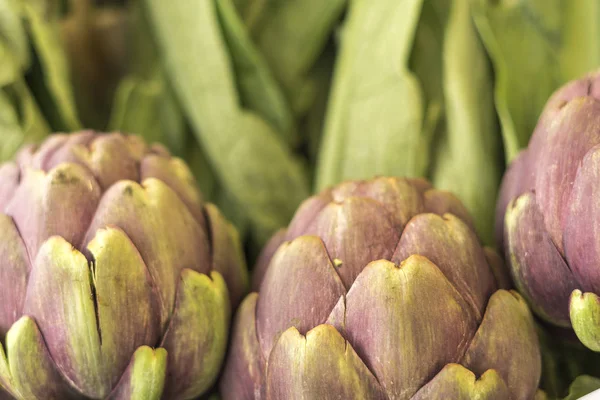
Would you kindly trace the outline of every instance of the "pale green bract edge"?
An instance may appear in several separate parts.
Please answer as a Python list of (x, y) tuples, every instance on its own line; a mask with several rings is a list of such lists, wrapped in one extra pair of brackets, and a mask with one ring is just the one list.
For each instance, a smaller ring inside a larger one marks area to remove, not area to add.
[(72, 131), (81, 129), (81, 124), (78, 118), (70, 80), (68, 62), (62, 45), (56, 21), (46, 21), (44, 15), (44, 3), (37, 0), (27, 0), (22, 3), (24, 15), (27, 19), (32, 38), (32, 42), (40, 61), (44, 76), (45, 83), (58, 113), (65, 128)]
[(251, 1), (248, 7), (248, 11), (260, 10), (260, 23), (253, 22), (253, 36), (271, 68), (275, 76), (282, 86), (295, 114), (299, 116), (304, 115), (309, 109), (315, 99), (317, 89), (308, 78), (308, 74), (323, 50), (345, 7), (348, 0), (298, 0), (290, 1), (274, 0), (264, 5), (257, 1)]
[(327, 111), (323, 141), (317, 167), (316, 185), (317, 191), (346, 179), (365, 179), (377, 175), (406, 176), (422, 176), (426, 171), (428, 156), (422, 135), (423, 113), (423, 103), (421, 90), (417, 81), (407, 66), (414, 35), (421, 8), (422, 1), (390, 0), (374, 3), (367, 0), (355, 0), (350, 2), (350, 9), (342, 36), (341, 53), (338, 57), (331, 96)]
[(494, 208), (501, 177), (501, 143), (497, 126), (492, 94), (493, 90), (493, 75), (484, 48), (472, 23), (468, 0), (453, 0), (444, 36), (443, 55), (443, 85), (446, 127), (432, 158), (434, 167), (431, 173), (432, 184), (437, 188), (451, 191), (457, 195), (473, 216), (479, 236), (486, 244), (492, 244), (494, 239)]
[(272, 125), (286, 143), (293, 144), (298, 141), (294, 117), (285, 97), (262, 55), (256, 48), (237, 12), (232, 0), (216, 0), (217, 10), (219, 14), (224, 36), (229, 48), (242, 101), (245, 107), (261, 116)]
[(496, 76), (495, 89), (495, 102), (502, 128), (506, 160), (508, 164), (528, 142), (542, 110), (549, 96), (564, 83), (600, 66), (600, 28), (597, 23), (600, 13), (600, 3), (596, 0), (571, 1), (567, 0), (526, 0), (515, 2), (501, 2), (497, 4), (482, 0), (471, 0), (477, 28), (492, 59)]
[(221, 182), (232, 194), (239, 205), (243, 204), (259, 243), (264, 243), (276, 229), (287, 224), (297, 206), (308, 194), (307, 182), (302, 168), (269, 125), (256, 115), (244, 111), (240, 105), (240, 99), (235, 86), (231, 63), (219, 26), (214, 1), (194, 0), (173, 4), (157, 0), (145, 0), (158, 42), (165, 59), (167, 72), (184, 110), (192, 125), (194, 132)]
[(166, 350), (162, 348), (152, 349), (146, 346), (137, 349), (134, 355), (134, 359), (131, 383), (131, 387), (130, 400), (159, 400), (163, 394), (167, 365), (167, 354)]

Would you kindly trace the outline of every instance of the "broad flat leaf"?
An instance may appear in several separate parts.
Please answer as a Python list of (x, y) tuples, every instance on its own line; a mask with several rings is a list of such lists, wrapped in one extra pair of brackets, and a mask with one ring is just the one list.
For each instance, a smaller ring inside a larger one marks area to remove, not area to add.
[(423, 3), (422, 9), (415, 34), (410, 61), (410, 70), (413, 71), (419, 81), (422, 91), (425, 110), (423, 129), (424, 141), (429, 143), (435, 135), (441, 134), (445, 128), (444, 115), (444, 95), (442, 82), (443, 68), (443, 57), (444, 37), (451, 1), (443, 0), (431, 0)]
[(471, 0), (476, 25), (494, 64), (495, 76), (495, 105), (500, 118), (507, 162), (511, 161), (522, 147), (526, 146), (542, 109), (549, 96), (562, 84), (600, 66), (600, 2), (596, 0), (537, 0), (505, 1)]
[(242, 207), (251, 220), (253, 229), (260, 242), (264, 242), (277, 229), (286, 224), (298, 205), (308, 194), (307, 183), (302, 169), (273, 129), (259, 117), (242, 109), (232, 70), (231, 60), (218, 24), (215, 5), (212, 1), (194, 0), (172, 4), (159, 0), (145, 0), (151, 22), (166, 63), (167, 73), (198, 139), (221, 183), (235, 197), (238, 207)]
[(237, 12), (232, 0), (217, 0), (216, 3), (223, 31), (231, 56), (243, 106), (261, 116), (275, 128), (285, 142), (292, 144), (298, 140), (294, 118), (284, 95), (272, 74), (262, 55), (256, 48)]
[(336, 54), (334, 46), (328, 46), (311, 71), (308, 78), (313, 82), (317, 90), (315, 96), (314, 102), (304, 118), (302, 127), (303, 131), (303, 135), (306, 139), (308, 153), (310, 161), (310, 168), (314, 166), (318, 153), (324, 126), (325, 117), (333, 76), (333, 71), (335, 62)]
[(468, 0), (453, 0), (449, 12), (448, 22), (445, 29), (442, 60), (443, 75), (442, 84), (444, 99), (445, 128), (439, 138), (432, 160), (431, 181), (437, 188), (451, 191), (459, 197), (472, 215), (480, 238), (487, 244), (493, 243), (494, 210), (501, 173), (502, 160), (500, 135), (497, 126), (492, 94), (493, 76), (490, 64), (471, 18)]
[(375, 175), (420, 176), (425, 173), (428, 159), (427, 148), (428, 144), (421, 135), (423, 116), (422, 92), (416, 79), (407, 67), (414, 34), (421, 8), (421, 1), (407, 0), (389, 0), (381, 1), (355, 0), (350, 3), (349, 13), (342, 35), (341, 53), (337, 61), (332, 92), (327, 112), (323, 142), (319, 159), (316, 184), (317, 190), (347, 179), (369, 178)]
[(280, 0), (257, 0), (248, 2), (245, 19), (259, 48), (264, 55), (275, 76), (281, 84), (296, 114), (301, 115), (305, 113), (313, 102), (316, 89), (307, 78), (310, 70), (320, 55), (340, 16), (346, 6), (347, 0), (296, 0), (292, 1)]
[[(29, 44), (27, 40), (27, 36), (21, 18), (19, 4), (19, 0), (0, 0), (0, 41), (5, 43), (9, 53), (17, 60), (17, 64), (23, 69), (28, 68), (30, 61)], [(1, 57), (4, 65), (4, 56)], [(0, 78), (0, 84), (3, 82)]]
[(584, 396), (600, 389), (600, 379), (587, 375), (583, 375), (575, 379), (575, 380), (570, 387), (568, 395), (563, 400), (574, 400), (578, 399), (593, 400), (599, 393), (595, 393), (589, 396)]

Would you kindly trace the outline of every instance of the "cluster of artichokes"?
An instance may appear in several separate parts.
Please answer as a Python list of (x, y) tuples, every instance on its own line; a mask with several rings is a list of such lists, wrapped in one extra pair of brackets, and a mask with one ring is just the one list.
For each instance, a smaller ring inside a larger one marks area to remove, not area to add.
[(497, 209), (497, 241), (507, 260), (483, 245), (474, 230), (475, 224), (463, 204), (451, 193), (435, 189), (426, 180), (394, 177), (345, 182), (311, 197), (301, 205), (288, 227), (275, 234), (258, 257), (251, 285), (236, 230), (213, 205), (204, 202), (189, 168), (160, 145), (146, 143), (137, 136), (95, 133), (55, 134), (38, 146), (25, 146), (13, 161), (0, 166), (0, 394), (21, 399), (190, 399), (219, 390), (224, 399), (540, 399), (541, 350), (531, 309), (544, 323), (573, 330), (582, 343), (597, 352), (600, 348), (600, 72), (562, 87), (548, 102), (530, 142), (505, 174)]

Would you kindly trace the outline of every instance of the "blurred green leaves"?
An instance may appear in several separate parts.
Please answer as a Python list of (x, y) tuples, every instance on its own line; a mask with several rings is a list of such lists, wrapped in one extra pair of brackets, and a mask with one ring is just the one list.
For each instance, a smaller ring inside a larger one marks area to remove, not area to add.
[(590, 376), (586, 375), (582, 375), (575, 379), (575, 380), (570, 387), (568, 395), (563, 400), (574, 400), (579, 399), (584, 396), (596, 390), (600, 390), (600, 379)]
[(296, 0), (292, 1), (280, 0), (235, 0), (236, 4), (252, 38), (263, 55), (285, 93), (295, 115), (302, 116), (306, 114), (315, 100), (319, 89), (318, 82), (312, 79), (311, 71), (331, 35), (332, 30), (337, 24), (340, 17), (346, 6), (347, 0)]
[(319, 159), (316, 184), (318, 190), (346, 179), (368, 178), (374, 175), (421, 175), (425, 172), (427, 155), (420, 151), (424, 146), (420, 135), (423, 111), (421, 90), (415, 77), (407, 68), (411, 45), (422, 2), (408, 0), (371, 2), (364, 0), (351, 1), (349, 13), (341, 34), (341, 51), (336, 63), (333, 88), (327, 112), (323, 142)]
[(82, 129), (78, 118), (70, 78), (68, 63), (60, 37), (59, 14), (58, 7), (54, 6), (49, 2), (42, 0), (28, 0), (20, 2), (26, 23), (35, 55), (29, 80), (35, 92), (45, 116), (54, 130), (71, 131)]
[[(8, 160), (23, 143), (39, 141), (53, 129), (61, 129), (67, 127), (77, 128), (79, 124), (74, 111), (75, 107), (69, 88), (66, 61), (60, 47), (56, 46), (59, 37), (55, 28), (56, 16), (51, 8), (44, 2), (32, 0), (23, 1), (13, 0), (0, 0), (0, 126), (2, 139), (0, 143), (0, 161)], [(44, 107), (40, 108), (43, 100)]]
[(270, 126), (265, 117), (243, 107), (234, 76), (231, 57), (218, 22), (216, 3), (205, 1), (193, 1), (182, 3), (175, 7), (159, 0), (146, 0), (146, 4), (162, 53), (165, 58), (166, 70), (193, 128), (194, 133), (205, 152), (219, 180), (228, 190), (251, 222), (252, 229), (259, 243), (265, 242), (274, 230), (287, 223), (297, 206), (308, 194), (307, 180), (301, 165), (293, 156), (274, 127)]
[(298, 141), (294, 118), (283, 93), (271, 73), (264, 59), (255, 46), (240, 18), (232, 0), (217, 0), (216, 4), (224, 36), (230, 52), (242, 104), (246, 108), (262, 116), (272, 126), (285, 142), (292, 145)]
[(289, 220), (299, 203), (311, 192), (347, 179), (387, 175), (428, 177), (437, 187), (455, 192), (474, 215), (477, 229), (486, 244), (492, 241), (493, 210), (503, 167), (527, 142), (548, 95), (564, 82), (600, 65), (600, 0), (533, 0), (383, 0), (375, 2), (366, 0), (193, 0), (182, 2), (131, 0), (127, 2), (0, 0), (0, 159), (9, 158), (22, 143), (39, 140), (52, 131), (68, 131), (86, 128), (117, 130), (140, 134), (150, 141), (159, 141), (190, 164), (207, 200), (216, 202), (257, 247)]
[(422, 2), (412, 1), (377, 2), (377, 7), (365, 0), (353, 0), (342, 36), (342, 49), (336, 65), (334, 86), (328, 110), (317, 175), (317, 185), (319, 189), (346, 179), (368, 178), (375, 175), (427, 176), (439, 187), (455, 192), (474, 215), (479, 233), (488, 244), (492, 239), (493, 209), (502, 169), (499, 137), (491, 94), (493, 89), (492, 72), (484, 49), (472, 22), (468, 0)]
[(567, 81), (581, 76), (600, 66), (600, 2), (596, 0), (533, 0), (507, 1), (472, 0), (474, 19), (494, 65), (495, 73), (495, 105), (500, 118), (507, 162), (511, 161), (522, 147), (526, 146), (543, 107), (549, 96), (560, 86)]

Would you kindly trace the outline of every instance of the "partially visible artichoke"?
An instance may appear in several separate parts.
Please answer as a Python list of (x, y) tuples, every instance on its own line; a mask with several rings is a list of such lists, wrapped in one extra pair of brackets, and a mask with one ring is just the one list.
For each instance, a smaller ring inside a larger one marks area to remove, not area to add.
[(231, 311), (246, 291), (247, 274), (235, 231), (214, 206), (205, 204), (186, 165), (159, 145), (148, 146), (139, 137), (116, 134), (99, 135), (89, 131), (70, 135), (53, 135), (38, 147), (23, 148), (15, 162), (0, 166), (0, 332), (4, 346), (0, 346), (0, 384), (12, 395), (21, 399), (113, 398), (122, 399), (195, 398), (213, 385), (225, 355)]
[(505, 175), (497, 210), (497, 236), (499, 241), (503, 241), (506, 254), (516, 286), (532, 305), (532, 309), (542, 318), (558, 326), (572, 327), (583, 344), (595, 351), (600, 351), (600, 206), (600, 194), (600, 73), (596, 72), (582, 79), (571, 82), (558, 90), (548, 101), (528, 146), (515, 160)]
[(498, 289), (506, 286), (501, 260), (492, 250), (482, 248), (463, 205), (451, 194), (431, 188), (426, 181), (392, 178), (378, 178), (371, 181), (346, 182), (305, 201), (296, 214), (288, 229), (277, 234), (265, 248), (259, 262), (255, 286), (258, 290), (245, 298), (236, 317), (231, 348), (220, 387), (225, 399), (533, 399), (540, 377), (540, 352), (531, 314), (526, 304), (517, 293)]

